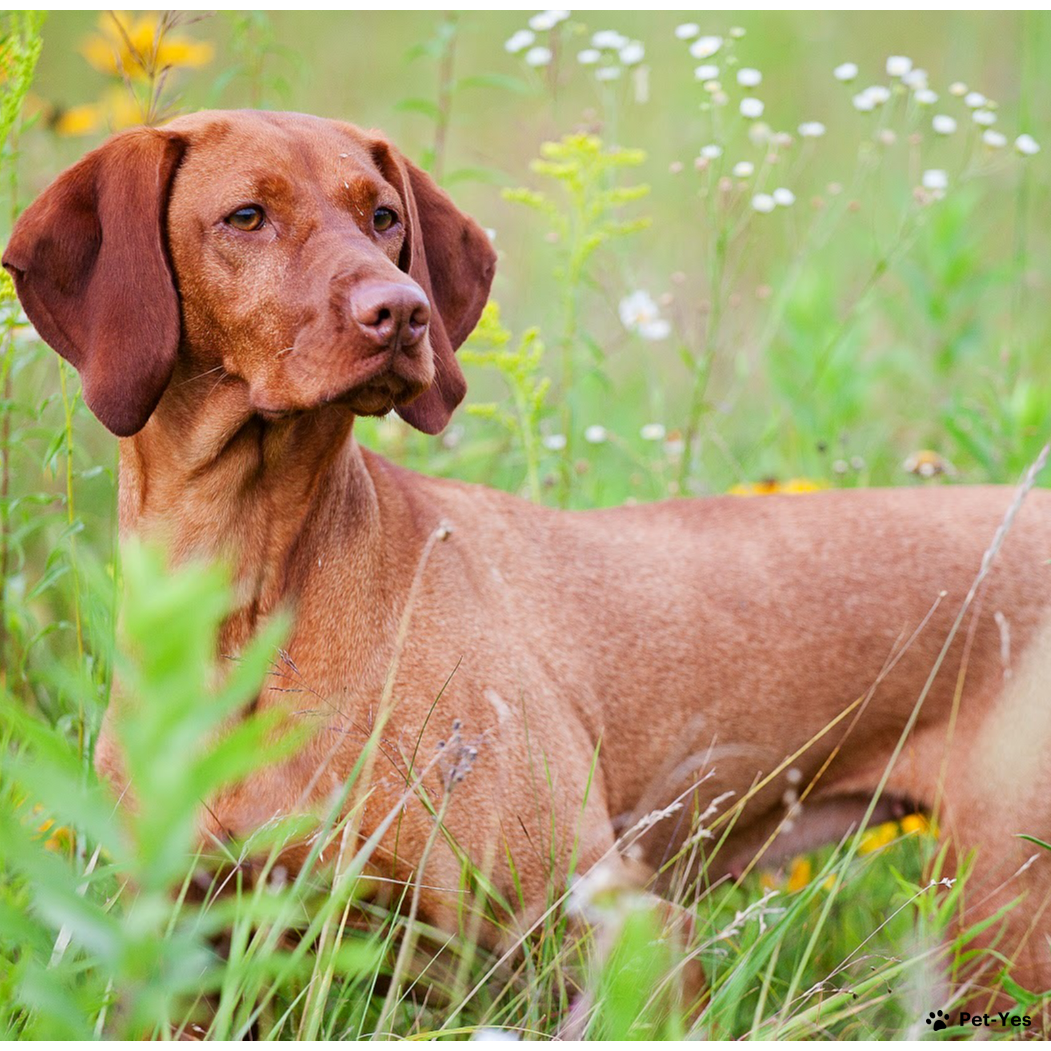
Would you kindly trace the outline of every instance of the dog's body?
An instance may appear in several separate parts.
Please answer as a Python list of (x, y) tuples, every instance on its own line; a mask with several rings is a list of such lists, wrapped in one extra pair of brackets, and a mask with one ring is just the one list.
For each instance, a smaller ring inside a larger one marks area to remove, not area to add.
[[(902, 804), (936, 811), (958, 854), (978, 850), (966, 919), (988, 914), (1024, 892), (998, 948), (1017, 959), (1023, 984), (1051, 987), (1047, 934), (1048, 864), (1037, 850), (1015, 834), (1051, 838), (1050, 577), (1051, 497), (1031, 493), (954, 635), (954, 624), (1014, 494), (1005, 488), (869, 490), (747, 500), (731, 497), (607, 511), (556, 512), (480, 487), (419, 477), (360, 448), (351, 433), (354, 413), (397, 410), (423, 430), (438, 431), (464, 392), (452, 352), (472, 329), (487, 293), (494, 258), (480, 231), (386, 144), (344, 125), (291, 115), (203, 114), (113, 140), (64, 176), (27, 211), (5, 256), (32, 321), (81, 371), (88, 402), (121, 442), (121, 532), (165, 540), (176, 563), (195, 556), (225, 557), (234, 567), (238, 601), (218, 648), (236, 654), (273, 612), (292, 611), (285, 675), (267, 681), (257, 705), (294, 705), (318, 730), (293, 758), (209, 802), (201, 834), (240, 837), (280, 814), (323, 808), (350, 773), (378, 720), (379, 747), (359, 831), (366, 837), (402, 799), (417, 770), (431, 799), (450, 790), (444, 820), (453, 840), (527, 916), (543, 909), (551, 883), (599, 862), (656, 873), (691, 833), (691, 813), (720, 797), (721, 830), (712, 876), (838, 837), (859, 824), (874, 793), (883, 789), (873, 820)], [(159, 201), (152, 223), (166, 238), (175, 287), (143, 331), (104, 335), (132, 306), (111, 296), (89, 324), (75, 319), (62, 295), (90, 305), (100, 264), (78, 286), (76, 248), (55, 248), (63, 201), (93, 199), (102, 230), (115, 181), (127, 201)], [(463, 904), (458, 852), (439, 836), (421, 885), (423, 917), (455, 930)], [(376, 861), (398, 880), (411, 879), (433, 828), (432, 811), (416, 800), (381, 844)], [(630, 860), (615, 849), (618, 833), (679, 798), (689, 804), (648, 829)], [(119, 784), (122, 768), (111, 725), (98, 745), (98, 768)], [(394, 209), (406, 230), (391, 244), (361, 217)], [(267, 223), (231, 233), (222, 225), (265, 196)], [(148, 346), (147, 361), (126, 365), (134, 346)]]

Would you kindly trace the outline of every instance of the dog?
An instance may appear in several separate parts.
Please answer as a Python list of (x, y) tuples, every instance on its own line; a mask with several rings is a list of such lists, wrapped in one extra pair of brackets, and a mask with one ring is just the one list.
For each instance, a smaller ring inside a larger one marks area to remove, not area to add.
[[(470, 858), (527, 927), (569, 877), (602, 865), (614, 880), (661, 889), (673, 858), (715, 821), (708, 880), (833, 840), (903, 809), (935, 810), (952, 866), (974, 859), (961, 921), (971, 925), (1021, 896), (1024, 901), (983, 934), (1029, 990), (1051, 988), (1051, 858), (1017, 834), (1051, 839), (1051, 498), (1031, 491), (1007, 530), (1001, 528), (1015, 492), (994, 486), (832, 491), (749, 500), (728, 496), (586, 512), (556, 511), (483, 487), (418, 475), (372, 454), (354, 439), (354, 417), (395, 412), (424, 434), (439, 434), (467, 392), (455, 352), (475, 327), (488, 296), (497, 258), (483, 230), (384, 137), (338, 121), (286, 113), (211, 111), (117, 134), (59, 176), (20, 216), (3, 258), (27, 315), (43, 339), (79, 371), (86, 405), (120, 439), (119, 532), (164, 542), (174, 566), (191, 558), (223, 559), (232, 569), (237, 600), (216, 641), (218, 654), (237, 655), (275, 613), (292, 616), (285, 654), (324, 710), (296, 754), (212, 798), (200, 813), (201, 842), (245, 836), (280, 815), (322, 811), (351, 775), (371, 736), (383, 737), (356, 820), (360, 841), (375, 835), (374, 864), (400, 883), (413, 882), (426, 852), (418, 916), (451, 932), (463, 923), (462, 863)], [(122, 705), (111, 705), (97, 747), (96, 768), (120, 792), (128, 789), (114, 727)], [(276, 677), (262, 685), (255, 709), (289, 705)], [(479, 936), (496, 946), (502, 933), (487, 921)]]

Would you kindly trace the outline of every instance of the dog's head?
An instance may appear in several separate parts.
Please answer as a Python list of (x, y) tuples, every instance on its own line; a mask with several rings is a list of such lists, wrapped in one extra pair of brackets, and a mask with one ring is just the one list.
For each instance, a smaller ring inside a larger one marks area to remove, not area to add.
[(86, 403), (106, 427), (123, 437), (141, 430), (165, 393), (180, 353), (188, 357), (191, 375), (212, 370), (243, 389), (249, 410), (271, 420), (338, 401), (357, 414), (383, 414), (394, 408), (420, 431), (439, 433), (467, 390), (454, 352), (471, 332), (486, 301), (496, 262), (486, 235), (423, 173), (381, 137), (341, 122), (293, 114), (238, 111), (197, 113), (158, 128), (119, 133), (57, 178), (21, 215), (3, 257), (28, 316), (45, 340), (80, 371)]

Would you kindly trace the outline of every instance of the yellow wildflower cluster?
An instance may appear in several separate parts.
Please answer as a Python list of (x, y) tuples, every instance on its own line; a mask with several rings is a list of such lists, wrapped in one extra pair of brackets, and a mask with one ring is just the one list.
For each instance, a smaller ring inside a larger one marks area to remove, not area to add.
[(728, 490), (729, 495), (744, 496), (756, 496), (776, 494), (793, 494), (813, 492), (827, 488), (827, 483), (802, 477), (798, 477), (782, 482), (775, 478), (770, 478), (754, 483), (740, 483)]

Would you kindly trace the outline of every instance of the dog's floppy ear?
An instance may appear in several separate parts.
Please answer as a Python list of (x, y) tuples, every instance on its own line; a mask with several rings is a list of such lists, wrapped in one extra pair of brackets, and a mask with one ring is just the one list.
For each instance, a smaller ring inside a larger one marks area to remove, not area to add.
[(103, 424), (119, 437), (134, 434), (143, 427), (169, 383), (180, 340), (180, 310), (165, 239), (165, 220), (170, 186), (186, 143), (177, 136), (145, 127), (116, 135), (59, 176), (20, 216), (1, 261), (12, 275), (25, 312), (42, 338), (80, 372), (85, 402)]
[(454, 353), (475, 328), (487, 300), (495, 271), (496, 255), (485, 232), (470, 218), (459, 211), (447, 194), (425, 173), (382, 139), (373, 144), (373, 154), (384, 174), (400, 192), (407, 213), (403, 218), (407, 230), (399, 264), (421, 287), (431, 302), (430, 340), (434, 356), (435, 378), (430, 387), (408, 404), (397, 408), (400, 417), (427, 434), (439, 434), (466, 393), (466, 382)]

